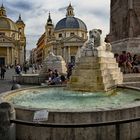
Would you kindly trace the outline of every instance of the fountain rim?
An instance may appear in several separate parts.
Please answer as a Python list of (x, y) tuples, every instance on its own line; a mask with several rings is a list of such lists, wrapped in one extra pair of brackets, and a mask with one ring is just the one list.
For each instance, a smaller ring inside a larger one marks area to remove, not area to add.
[[(112, 107), (100, 108), (88, 109), (84, 110), (80, 109), (76, 110), (77, 109), (58, 109), (42, 108), (36, 108), (28, 107), (17, 105), (11, 104), (13, 105), (15, 109), (19, 110), (20, 109), (28, 111), (35, 111), (42, 110), (46, 110), (50, 112), (58, 112), (62, 113), (60, 112), (64, 113), (63, 112), (73, 113), (77, 112), (75, 113), (81, 113), (82, 111), (82, 113), (86, 112), (84, 113), (91, 112), (95, 112), (99, 111), (97, 112), (108, 111), (113, 111), (126, 109), (130, 109), (135, 108), (140, 106), (140, 101), (139, 101), (136, 103), (137, 102), (128, 104), (121, 106), (123, 107), (110, 108)], [(66, 87), (66, 85), (56, 85), (58, 86), (52, 85), (54, 86), (34, 86), (26, 88), (23, 88), (11, 91), (4, 92), (0, 94), (0, 98), (1, 98), (0, 102), (2, 103), (3, 102), (7, 102), (6, 99), (3, 99), (7, 96), (11, 94), (25, 90), (35, 89), (42, 88), (50, 88), (59, 87), (57, 88), (62, 87)], [(125, 89), (123, 88), (137, 91), (140, 91), (140, 88), (131, 86), (124, 85), (122, 84), (123, 85), (119, 85), (115, 88)], [(8, 103), (12, 104), (9, 102), (8, 102)]]

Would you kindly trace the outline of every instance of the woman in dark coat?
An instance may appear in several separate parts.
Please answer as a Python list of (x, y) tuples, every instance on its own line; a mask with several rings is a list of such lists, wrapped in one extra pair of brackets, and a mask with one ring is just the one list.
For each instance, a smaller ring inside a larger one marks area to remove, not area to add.
[(4, 79), (5, 78), (5, 74), (6, 70), (4, 66), (2, 66), (1, 69), (1, 79)]

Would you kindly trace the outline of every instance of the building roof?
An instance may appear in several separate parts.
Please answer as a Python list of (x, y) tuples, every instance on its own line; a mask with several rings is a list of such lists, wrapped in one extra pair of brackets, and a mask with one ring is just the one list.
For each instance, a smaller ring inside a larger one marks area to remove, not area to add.
[(78, 18), (74, 17), (74, 13), (73, 10), (74, 10), (72, 6), (71, 5), (70, 3), (69, 6), (68, 5), (67, 10), (66, 17), (62, 19), (56, 24), (55, 31), (57, 30), (68, 29), (78, 29), (85, 30), (86, 32), (87, 28), (84, 22)]
[(15, 23), (15, 21), (14, 23), (11, 19), (7, 18), (5, 6), (4, 8), (3, 3), (0, 8), (0, 30), (8, 30), (12, 31), (10, 30), (14, 31), (18, 31), (17, 27)]
[(21, 15), (19, 15), (19, 19), (15, 22), (18, 24), (22, 24), (25, 25), (21, 17)]
[(59, 30), (68, 28), (72, 29), (70, 28), (75, 29), (87, 30), (87, 28), (84, 22), (81, 20), (75, 17), (68, 17), (61, 19), (56, 25), (55, 30)]
[(0, 19), (0, 31), (1, 29), (4, 30), (9, 30), (18, 31), (16, 24), (10, 19), (6, 17), (1, 16)]

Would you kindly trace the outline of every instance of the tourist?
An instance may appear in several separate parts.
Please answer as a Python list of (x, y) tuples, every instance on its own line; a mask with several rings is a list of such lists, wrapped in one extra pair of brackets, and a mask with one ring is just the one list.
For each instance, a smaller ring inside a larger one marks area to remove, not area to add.
[(133, 59), (132, 65), (134, 66), (139, 64), (140, 62), (138, 58), (138, 55), (136, 54), (134, 54)]
[(67, 69), (67, 79), (69, 79), (72, 74), (73, 64), (69, 63)]
[(23, 69), (26, 75), (28, 68), (27, 63), (26, 61), (23, 65)]
[(21, 72), (21, 68), (19, 64), (17, 64), (15, 70), (17, 74), (20, 74)]
[(54, 71), (55, 77), (58, 77), (59, 75), (58, 71), (57, 70), (56, 68)]
[(115, 58), (117, 63), (119, 63), (119, 55), (120, 54), (116, 53), (114, 55)]
[(62, 84), (66, 84), (67, 83), (66, 79), (64, 75), (62, 75), (60, 76), (61, 82)]
[(139, 73), (140, 71), (140, 65), (139, 67), (140, 62), (139, 58), (137, 54), (136, 53), (133, 57), (133, 63), (132, 61), (133, 69), (134, 74), (135, 73)]
[(122, 51), (122, 53), (119, 57), (119, 65), (122, 69), (122, 72), (125, 73), (126, 73), (126, 68), (127, 56), (126, 51)]
[(132, 68), (133, 66), (132, 65), (133, 59), (131, 54), (130, 53), (129, 51), (127, 54), (127, 56), (126, 65), (128, 69), (128, 73), (131, 73), (132, 72)]
[(4, 66), (1, 66), (1, 79), (4, 79), (5, 78), (5, 74), (6, 70)]

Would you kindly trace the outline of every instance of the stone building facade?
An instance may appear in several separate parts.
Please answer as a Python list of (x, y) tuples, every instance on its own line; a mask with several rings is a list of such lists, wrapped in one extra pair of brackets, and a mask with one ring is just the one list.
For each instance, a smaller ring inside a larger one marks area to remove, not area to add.
[[(87, 40), (87, 28), (85, 23), (80, 19), (75, 17), (74, 14), (74, 10), (71, 4), (69, 4), (69, 6), (67, 8), (66, 17), (62, 18), (54, 27), (50, 14), (50, 12), (45, 28), (45, 35), (44, 40), (45, 44), (43, 48), (44, 56), (41, 57), (44, 58), (48, 56), (48, 52), (52, 52), (56, 55), (61, 55), (67, 63), (71, 63), (69, 62), (75, 63), (76, 56), (78, 49), (80, 49), (85, 41)], [(37, 48), (42, 48), (41, 44), (40, 46), (42, 40), (39, 39), (37, 44)]]
[(25, 25), (22, 19), (20, 15), (19, 18), (16, 22), (13, 21), (9, 18), (7, 16), (5, 7), (4, 7), (2, 3), (2, 6), (0, 8), (0, 65), (16, 65), (18, 63), (22, 65), (23, 64), (25, 60), (26, 48), (26, 38), (24, 32)]
[(108, 36), (111, 42), (112, 42), (113, 50), (115, 52), (120, 52), (124, 50), (127, 51), (134, 53), (140, 53), (140, 0), (111, 0), (110, 10), (111, 8), (110, 15), (110, 33)]

